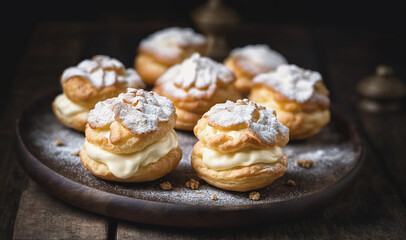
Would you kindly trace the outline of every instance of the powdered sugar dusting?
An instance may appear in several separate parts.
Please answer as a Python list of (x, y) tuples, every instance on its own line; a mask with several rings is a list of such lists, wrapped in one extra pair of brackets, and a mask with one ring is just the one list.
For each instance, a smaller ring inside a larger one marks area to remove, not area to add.
[(199, 53), (195, 53), (189, 58), (185, 60), (181, 63), (172, 67), (158, 79), (156, 84), (161, 86), (167, 94), (169, 94), (176, 98), (183, 98), (189, 95), (199, 98), (200, 97), (208, 95), (212, 95), (217, 88), (218, 81), (227, 84), (231, 84), (235, 79), (233, 72), (223, 65), (207, 57), (201, 57)]
[(322, 80), (322, 77), (319, 72), (312, 71), (303, 69), (297, 66), (292, 64), (293, 65), (282, 65), (278, 67), (276, 71), (258, 75), (253, 80), (253, 84), (265, 84), (292, 100), (299, 102), (304, 102), (308, 100), (313, 96), (315, 83)]
[(64, 82), (68, 80), (73, 77), (82, 77), (88, 80), (91, 84), (97, 88), (107, 87), (113, 85), (117, 82), (126, 83), (126, 87), (130, 87), (145, 88), (145, 85), (135, 70), (131, 68), (125, 69), (124, 65), (118, 60), (107, 56), (102, 55), (98, 55), (89, 60), (84, 60), (74, 67), (70, 67), (66, 69), (63, 73), (61, 77), (61, 82)]
[[(220, 206), (225, 209), (244, 206), (248, 206), (286, 201), (296, 198), (309, 196), (318, 191), (327, 188), (347, 175), (357, 163), (361, 153), (347, 137), (341, 123), (337, 123), (333, 116), (332, 122), (321, 131), (318, 135), (306, 140), (291, 142), (282, 150), (289, 155), (289, 164), (286, 174), (269, 186), (259, 190), (262, 198), (258, 201), (250, 201), (247, 193), (241, 193), (222, 190), (214, 187), (200, 180), (201, 186), (196, 192), (185, 187), (185, 182), (191, 178), (198, 179), (190, 164), (190, 158), (193, 147), (197, 140), (192, 133), (184, 131), (177, 131), (180, 146), (183, 152), (182, 160), (175, 170), (159, 180), (146, 183), (120, 183), (110, 182), (99, 179), (86, 170), (80, 162), (80, 158), (73, 153), (81, 149), (85, 138), (84, 134), (65, 127), (56, 119), (50, 107), (53, 97), (46, 101), (43, 101), (39, 107), (32, 110), (27, 116), (20, 132), (23, 140), (30, 152), (45, 165), (59, 174), (75, 182), (101, 191), (137, 199), (176, 204), (208, 206)], [(313, 168), (305, 169), (296, 165), (296, 160), (306, 158), (314, 161)], [(169, 181), (174, 188), (170, 191), (161, 190), (159, 184), (165, 181)], [(293, 179), (296, 183), (295, 188), (286, 184), (288, 179)], [(63, 146), (55, 146), (54, 141), (58, 139), (62, 140)], [(218, 201), (214, 201), (210, 199), (211, 194), (217, 194)]]
[(182, 48), (198, 45), (202, 45), (206, 43), (206, 38), (202, 35), (195, 32), (190, 28), (171, 27), (166, 29), (161, 30), (152, 34), (145, 39), (140, 42), (140, 47), (148, 51), (156, 54), (166, 58), (176, 58), (180, 56), (183, 52)]
[(287, 64), (287, 60), (279, 53), (273, 50), (269, 46), (262, 44), (256, 45), (248, 45), (242, 48), (237, 48), (231, 51), (230, 56), (236, 58), (239, 63), (239, 66), (243, 68), (246, 71), (254, 75), (271, 71), (274, 71), (278, 66), (283, 64)]
[[(222, 104), (218, 104), (212, 107), (208, 112), (203, 115), (207, 117), (209, 125), (213, 126), (218, 125), (225, 127), (246, 123), (249, 129), (262, 140), (268, 143), (276, 141), (278, 136), (282, 135), (286, 135), (289, 133), (289, 129), (279, 122), (276, 117), (273, 109), (268, 109), (261, 105), (245, 99), (243, 100), (239, 100), (235, 103), (230, 101)], [(256, 111), (259, 115), (257, 118), (255, 115)]]
[(119, 121), (122, 124), (128, 129), (135, 134), (143, 134), (155, 131), (158, 127), (158, 123), (168, 121), (175, 111), (173, 104), (170, 100), (153, 92), (148, 92), (141, 89), (135, 89), (129, 88), (126, 93), (122, 93), (118, 97), (105, 100), (96, 104), (95, 108), (89, 112), (88, 124), (93, 128), (98, 128), (106, 126), (110, 124), (115, 120)]

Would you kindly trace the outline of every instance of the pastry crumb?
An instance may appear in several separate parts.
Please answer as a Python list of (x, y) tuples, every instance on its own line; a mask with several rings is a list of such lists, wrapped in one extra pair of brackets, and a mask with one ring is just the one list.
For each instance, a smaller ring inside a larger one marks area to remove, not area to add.
[(80, 152), (80, 150), (76, 150), (78, 151), (73, 152), (74, 157), (75, 156), (79, 156)]
[(185, 185), (186, 187), (191, 189), (194, 190), (198, 189), (199, 187), (200, 182), (192, 178), (190, 180), (185, 183)]
[(299, 159), (298, 161), (297, 159), (297, 165), (303, 168), (311, 168), (313, 165), (313, 161), (309, 159), (302, 159), (304, 160)]
[(198, 194), (201, 194), (203, 192), (199, 191), (194, 191)]
[(212, 194), (211, 197), (212, 200), (218, 200), (217, 197), (217, 195), (216, 194)]
[(260, 193), (255, 191), (253, 191), (249, 193), (249, 199), (255, 201), (259, 200), (260, 198)]
[(55, 140), (54, 144), (57, 146), (62, 146), (64, 144), (62, 140), (58, 139), (56, 140)]
[(181, 197), (181, 194), (177, 194), (174, 196)]
[(294, 180), (290, 179), (286, 182), (286, 185), (292, 186), (296, 186), (296, 182)]
[(165, 191), (168, 191), (172, 189), (172, 186), (170, 182), (169, 181), (165, 181), (167, 182), (164, 182), (160, 184), (160, 188)]

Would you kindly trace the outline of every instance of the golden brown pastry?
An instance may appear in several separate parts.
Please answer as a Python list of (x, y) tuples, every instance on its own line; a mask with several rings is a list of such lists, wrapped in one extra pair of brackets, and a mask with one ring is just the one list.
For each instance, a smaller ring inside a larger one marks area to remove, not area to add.
[(235, 103), (230, 101), (222, 104), (218, 104), (211, 108), (198, 122), (194, 129), (194, 133), (199, 140), (194, 147), (191, 157), (192, 166), (198, 176), (210, 184), (223, 189), (237, 191), (248, 191), (265, 187), (270, 184), (276, 179), (282, 176), (286, 171), (288, 163), (288, 156), (283, 154), (282, 149), (289, 140), (289, 129), (280, 123), (277, 119), (273, 111), (251, 101), (245, 100), (239, 100)]
[(107, 180), (121, 182), (142, 182), (155, 180), (172, 171), (178, 164), (182, 156), (182, 152), (178, 145), (177, 135), (173, 128), (176, 120), (175, 108), (170, 100), (155, 93), (130, 88), (125, 92), (116, 97), (97, 103), (94, 109), (90, 111), (85, 133), (86, 137), (83, 148), (80, 152), (80, 158), (84, 166), (97, 177)]
[(287, 63), (286, 59), (279, 53), (273, 50), (266, 45), (248, 45), (242, 48), (237, 48), (230, 52), (230, 56), (225, 60), (224, 64), (234, 72), (236, 76), (236, 80), (235, 85), (238, 90), (244, 93), (248, 93), (251, 89), (251, 82), (253, 78), (257, 75), (262, 73), (266, 73), (271, 71), (275, 71), (279, 65)]
[(189, 58), (183, 61), (182, 64), (175, 65), (159, 78), (153, 90), (159, 94), (168, 98), (173, 101), (175, 106), (178, 117), (175, 128), (185, 130), (193, 130), (193, 128), (204, 113), (217, 103), (221, 103), (227, 100), (231, 100), (235, 101), (241, 97), (239, 93), (235, 88), (233, 84), (235, 77), (231, 71), (223, 65), (212, 60), (206, 57), (201, 57), (197, 52)]
[(145, 85), (134, 69), (130, 68), (126, 69), (121, 62), (113, 58), (101, 55), (97, 55), (90, 60), (84, 60), (76, 66), (67, 68), (63, 73), (60, 80), (63, 89), (63, 93), (57, 96), (53, 102), (52, 107), (55, 114), (60, 121), (68, 127), (73, 128), (79, 131), (84, 131), (86, 125), (89, 112), (94, 107), (97, 102), (116, 96), (125, 91), (128, 87), (139, 88), (144, 88)]
[(317, 72), (302, 69), (295, 65), (280, 65), (274, 73), (261, 74), (253, 79), (253, 86), (249, 98), (253, 101), (257, 102), (273, 109), (276, 111), (278, 120), (290, 129), (290, 139), (301, 139), (308, 138), (318, 133), (330, 120), (330, 113), (329, 108), (330, 102), (329, 97), (329, 92), (326, 88), (322, 80), (322, 76)]
[(145, 39), (141, 41), (138, 51), (138, 55), (135, 60), (135, 68), (145, 82), (150, 85), (153, 85), (158, 77), (165, 73), (168, 68), (183, 61), (185, 59), (189, 57), (196, 52), (203, 54), (205, 53), (206, 43), (206, 39), (203, 35), (196, 33), (191, 28), (184, 28), (172, 27), (154, 33)]

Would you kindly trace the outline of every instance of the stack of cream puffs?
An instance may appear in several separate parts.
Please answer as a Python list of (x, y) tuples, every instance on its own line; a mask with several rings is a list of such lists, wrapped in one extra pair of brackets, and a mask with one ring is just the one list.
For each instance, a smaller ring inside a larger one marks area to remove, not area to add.
[(289, 129), (278, 121), (273, 110), (264, 107), (251, 101), (246, 99), (235, 102), (227, 101), (226, 103), (214, 105), (198, 122), (194, 129), (194, 133), (199, 140), (194, 147), (191, 159), (192, 166), (198, 176), (210, 184), (223, 189), (235, 191), (248, 191), (265, 187), (281, 176), (286, 172), (288, 161), (287, 155), (283, 154), (282, 148), (286, 145), (289, 140)]
[(183, 130), (192, 130), (201, 116), (213, 106), (218, 103), (222, 103), (228, 100), (234, 101), (242, 97), (234, 85), (235, 76), (229, 69), (222, 64), (206, 57), (202, 57), (197, 52), (189, 58), (185, 60), (180, 64), (173, 66), (164, 74), (159, 78), (153, 90), (159, 94), (168, 98), (174, 103), (178, 117), (175, 128)]
[(67, 68), (63, 73), (60, 79), (61, 84), (63, 89), (63, 93), (57, 96), (53, 102), (52, 107), (55, 114), (60, 121), (66, 126), (84, 132), (89, 112), (94, 107), (97, 102), (116, 96), (125, 91), (128, 87), (139, 88), (144, 88), (145, 85), (135, 70), (131, 68), (126, 69), (122, 63), (116, 59), (101, 55), (98, 55), (89, 60), (83, 60), (76, 66)]
[(135, 60), (135, 68), (138, 72), (143, 80), (149, 85), (153, 85), (158, 78), (168, 70), (172, 66), (181, 62), (196, 52), (201, 54), (205, 54), (206, 42), (206, 38), (202, 35), (195, 32), (189, 28), (183, 28), (173, 27), (158, 31), (149, 36), (140, 43), (138, 50), (138, 55)]
[(85, 133), (86, 139), (80, 154), (80, 158), (84, 166), (97, 177), (107, 180), (121, 182), (142, 182), (155, 180), (167, 174), (177, 166), (182, 156), (182, 152), (178, 144), (178, 137), (173, 128), (176, 121), (175, 109), (171, 101), (153, 92), (128, 88), (127, 93), (123, 93), (116, 97), (97, 103), (94, 109), (90, 111)]

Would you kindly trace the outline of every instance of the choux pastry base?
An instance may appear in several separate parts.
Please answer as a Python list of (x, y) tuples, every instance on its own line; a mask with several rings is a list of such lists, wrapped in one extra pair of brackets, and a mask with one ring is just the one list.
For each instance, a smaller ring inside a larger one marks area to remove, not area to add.
[(288, 158), (285, 154), (275, 162), (271, 164), (260, 163), (244, 167), (237, 167), (230, 169), (222, 170), (216, 171), (218, 170), (211, 169), (204, 165), (202, 159), (202, 145), (199, 141), (194, 148), (191, 157), (191, 163), (193, 168), (199, 177), (212, 185), (222, 189), (241, 192), (245, 192), (262, 188), (272, 183), (276, 179), (281, 177), (286, 171), (288, 163)]
[(171, 151), (166, 155), (158, 160), (157, 162), (149, 164), (145, 166), (139, 166), (138, 171), (132, 176), (128, 178), (124, 179), (115, 177), (110, 171), (107, 165), (103, 163), (94, 160), (88, 157), (84, 149), (80, 150), (80, 158), (82, 163), (91, 173), (100, 178), (105, 180), (119, 182), (146, 182), (155, 180), (162, 177), (172, 171), (178, 164), (182, 157), (182, 150), (178, 147)]

